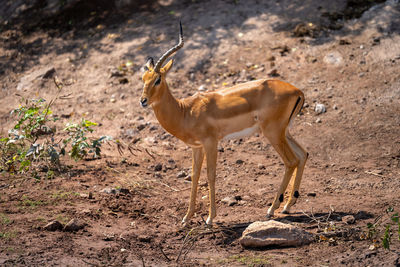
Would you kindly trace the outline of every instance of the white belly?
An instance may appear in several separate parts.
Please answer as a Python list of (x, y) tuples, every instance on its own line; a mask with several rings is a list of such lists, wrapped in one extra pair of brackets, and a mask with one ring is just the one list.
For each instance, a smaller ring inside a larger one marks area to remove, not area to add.
[(258, 125), (254, 125), (254, 126), (247, 128), (244, 129), (240, 131), (231, 133), (223, 137), (224, 140), (235, 139), (236, 139), (248, 136), (253, 134), (259, 130), (259, 126)]

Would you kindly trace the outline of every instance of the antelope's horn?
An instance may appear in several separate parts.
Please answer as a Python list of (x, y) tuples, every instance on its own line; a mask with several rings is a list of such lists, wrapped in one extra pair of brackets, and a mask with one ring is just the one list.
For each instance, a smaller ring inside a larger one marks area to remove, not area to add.
[(180, 21), (180, 30), (179, 39), (179, 43), (170, 49), (164, 54), (163, 54), (157, 62), (154, 68), (154, 71), (157, 73), (161, 72), (160, 71), (160, 69), (166, 59), (181, 48), (182, 48), (184, 44), (182, 26)]

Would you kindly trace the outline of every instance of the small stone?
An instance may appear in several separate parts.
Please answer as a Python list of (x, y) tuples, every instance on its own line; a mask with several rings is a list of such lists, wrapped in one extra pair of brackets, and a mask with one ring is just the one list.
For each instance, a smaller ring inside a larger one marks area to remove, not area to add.
[(306, 194), (308, 195), (306, 196), (312, 197), (316, 197), (317, 194), (315, 192), (311, 192)]
[(347, 224), (354, 224), (355, 222), (356, 221), (354, 216), (352, 215), (349, 215), (342, 217), (342, 221), (346, 223)]
[(100, 193), (112, 194), (116, 194), (117, 192), (118, 191), (114, 188), (105, 188), (101, 190)]
[(158, 163), (154, 168), (155, 171), (161, 171), (163, 167), (164, 166), (160, 163)]
[(108, 233), (103, 235), (105, 236), (102, 238), (104, 241), (113, 241), (115, 238), (115, 234), (113, 233)]
[(143, 123), (145, 124), (141, 124), (137, 126), (137, 129), (140, 131), (144, 129), (147, 125), (148, 124)]
[(338, 108), (336, 104), (334, 104), (333, 107), (334, 110), (338, 110)]
[(55, 220), (50, 222), (43, 228), (43, 229), (47, 231), (53, 231), (62, 230), (63, 228), (63, 226), (59, 221)]
[(326, 112), (326, 107), (325, 105), (320, 103), (316, 103), (315, 106), (314, 110), (317, 114), (321, 114)]
[(360, 75), (359, 76), (360, 78), (365, 76), (365, 74), (366, 73), (362, 72), (358, 74)]
[(258, 164), (258, 169), (263, 170), (261, 169), (266, 169), (265, 165), (261, 164)]
[(123, 77), (124, 75), (125, 74), (121, 71), (117, 69), (113, 69), (112, 71), (111, 69), (111, 77)]
[(341, 65), (343, 61), (343, 59), (342, 55), (338, 52), (332, 52), (328, 54), (323, 59), (325, 63), (333, 65)]
[(120, 85), (121, 84), (125, 84), (129, 83), (129, 80), (127, 78), (123, 78), (119, 80)]
[(83, 222), (75, 218), (71, 220), (65, 225), (63, 230), (67, 232), (70, 232), (77, 231), (84, 228), (86, 224)]
[(181, 171), (177, 174), (177, 178), (184, 178), (188, 176), (187, 172), (185, 171)]
[(239, 159), (237, 161), (236, 159), (236, 164), (242, 164), (245, 162), (243, 160)]
[(318, 123), (322, 123), (322, 122), (321, 118), (317, 118), (315, 122)]
[(278, 69), (272, 69), (268, 74), (269, 76), (274, 77), (279, 77), (280, 75), (277, 70)]
[(206, 87), (203, 83), (203, 85), (201, 85), (198, 87), (198, 91), (206, 91)]
[(228, 196), (221, 200), (221, 202), (227, 204), (228, 206), (232, 206), (238, 203), (238, 202), (235, 197), (230, 197)]

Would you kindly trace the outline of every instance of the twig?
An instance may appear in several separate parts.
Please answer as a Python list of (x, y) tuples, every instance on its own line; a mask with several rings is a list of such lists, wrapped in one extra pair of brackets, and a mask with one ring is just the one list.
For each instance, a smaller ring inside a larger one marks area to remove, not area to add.
[(372, 171), (365, 171), (366, 174), (368, 174), (380, 177), (385, 178), (385, 176), (374, 172)]
[(154, 156), (149, 152), (147, 148), (145, 148), (145, 152), (154, 160), (156, 160)]
[(194, 229), (193, 227), (187, 234), (188, 235), (186, 235), (181, 248), (177, 258), (176, 261), (177, 262), (179, 261), (180, 257), (185, 246), (187, 240), (189, 236)]
[(59, 99), (70, 99), (74, 97), (70, 95), (72, 95), (72, 93), (69, 93), (65, 95), (59, 97)]
[(162, 254), (167, 260), (167, 261), (171, 261), (171, 259), (166, 255), (161, 246), (160, 244), (159, 246), (160, 250)]
[(99, 265), (91, 263), (83, 259), (81, 260), (87, 264), (91, 265), (92, 266), (99, 266)]
[(160, 183), (160, 184), (165, 186), (171, 189), (176, 192), (177, 192), (181, 191), (172, 187), (167, 184), (160, 181), (155, 181), (159, 183)]
[(145, 264), (143, 256), (142, 258), (141, 256), (142, 266), (145, 267)]

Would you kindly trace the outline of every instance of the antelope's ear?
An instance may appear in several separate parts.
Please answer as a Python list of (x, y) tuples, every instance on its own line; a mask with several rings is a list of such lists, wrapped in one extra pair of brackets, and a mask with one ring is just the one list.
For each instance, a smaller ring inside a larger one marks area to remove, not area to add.
[(151, 70), (154, 68), (154, 61), (152, 57), (149, 57), (146, 62), (145, 67), (145, 69), (146, 71)]
[(167, 64), (161, 69), (161, 72), (166, 73), (164, 74), (168, 73), (171, 68), (173, 64), (173, 59), (172, 59), (170, 60), (169, 60)]

